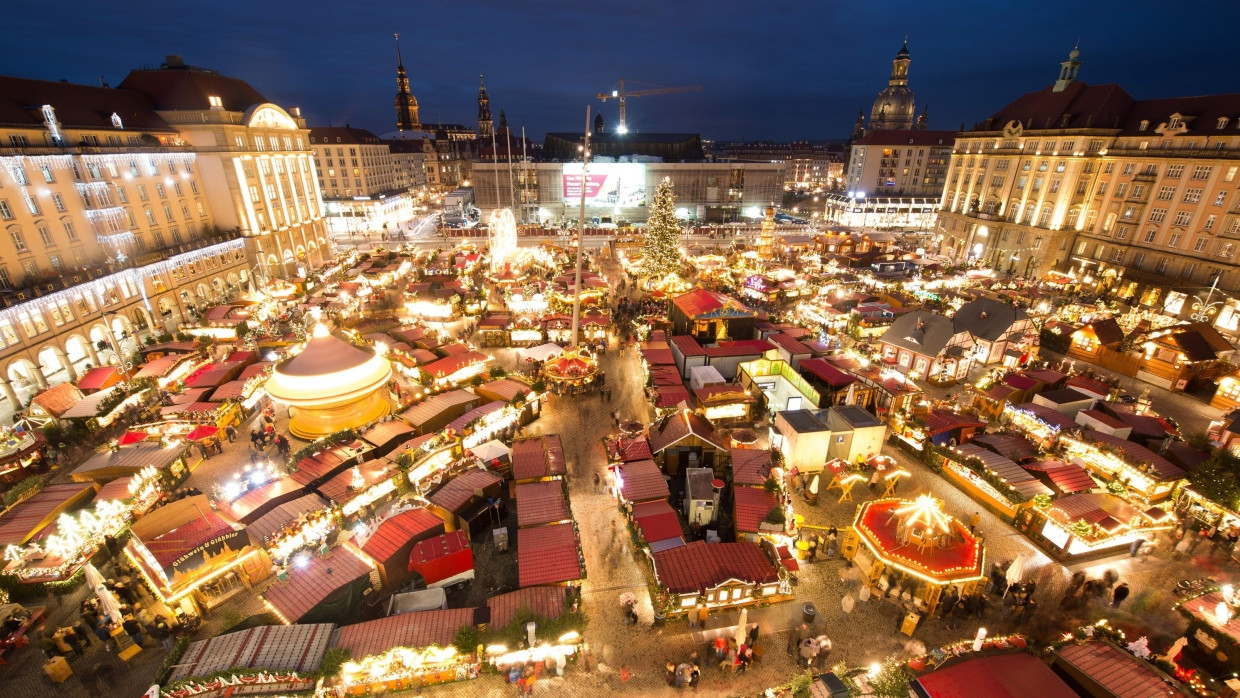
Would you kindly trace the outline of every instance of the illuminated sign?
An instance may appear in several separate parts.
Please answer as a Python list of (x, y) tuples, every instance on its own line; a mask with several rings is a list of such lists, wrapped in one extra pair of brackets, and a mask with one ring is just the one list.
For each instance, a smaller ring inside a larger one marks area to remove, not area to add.
[[(586, 205), (600, 207), (636, 207), (646, 205), (646, 188), (645, 165), (640, 163), (594, 163), (589, 166), (585, 178)], [(566, 204), (579, 204), (582, 193), (582, 168), (580, 163), (567, 163), (563, 165), (562, 184), (563, 199)]]
[(163, 573), (170, 579), (175, 580), (178, 576), (223, 557), (231, 557), (231, 554), (239, 551), (251, 543), (245, 530), (230, 530), (199, 545), (177, 558), (170, 564), (163, 568)]
[(1066, 547), (1071, 536), (1069, 532), (1048, 519), (1042, 531), (1042, 536), (1056, 545), (1061, 548)]

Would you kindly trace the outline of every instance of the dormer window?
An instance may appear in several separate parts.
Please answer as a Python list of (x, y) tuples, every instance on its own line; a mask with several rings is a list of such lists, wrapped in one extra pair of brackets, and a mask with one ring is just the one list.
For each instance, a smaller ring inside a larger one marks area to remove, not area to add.
[(1226, 117), (1219, 117), (1217, 124), (1217, 129), (1221, 130), (1226, 128), (1230, 120)]
[(208, 102), (211, 109), (222, 109), (222, 98), (216, 95), (208, 95)]
[(1148, 129), (1150, 121), (1146, 120), (1141, 120), (1139, 124), (1139, 131), (1145, 131)]
[(1183, 127), (1183, 122), (1182, 118), (1178, 115), (1172, 115), (1167, 126), (1171, 129), (1177, 129)]

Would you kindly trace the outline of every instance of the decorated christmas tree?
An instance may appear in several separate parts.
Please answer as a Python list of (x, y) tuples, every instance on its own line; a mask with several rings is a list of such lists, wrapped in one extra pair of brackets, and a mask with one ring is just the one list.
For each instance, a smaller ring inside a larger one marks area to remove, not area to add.
[(680, 239), (680, 226), (675, 217), (675, 199), (670, 178), (665, 178), (657, 186), (652, 204), (644, 238), (643, 255), (641, 261), (641, 276), (657, 279), (679, 272), (681, 264)]

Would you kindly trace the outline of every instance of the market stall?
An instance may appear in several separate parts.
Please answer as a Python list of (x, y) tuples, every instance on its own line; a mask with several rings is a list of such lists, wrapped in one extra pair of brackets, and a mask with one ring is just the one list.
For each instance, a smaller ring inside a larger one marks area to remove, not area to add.
[(452, 646), (460, 628), (472, 628), (478, 623), (477, 608), (469, 607), (405, 613), (342, 627), (335, 646), (348, 650), (352, 660), (345, 663), (341, 670), (339, 682), (347, 695), (377, 694), (476, 678), (480, 668), (479, 658), (474, 653), (462, 654)]

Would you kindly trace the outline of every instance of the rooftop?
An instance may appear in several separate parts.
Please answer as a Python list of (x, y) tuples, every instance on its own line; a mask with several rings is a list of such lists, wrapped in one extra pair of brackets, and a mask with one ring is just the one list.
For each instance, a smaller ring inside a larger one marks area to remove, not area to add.
[(572, 522), (552, 525), (518, 529), (517, 540), (519, 586), (525, 587), (560, 583), (577, 580), (584, 576), (584, 569), (581, 559), (575, 529)]
[(459, 628), (475, 625), (477, 607), (465, 607), (404, 613), (341, 627), (334, 647), (349, 650), (351, 658), (355, 660), (381, 654), (393, 647), (423, 648), (433, 645), (440, 647), (451, 647)]
[(702, 541), (693, 541), (686, 545), (653, 553), (657, 579), (672, 592), (680, 594), (697, 592), (701, 593), (731, 579), (760, 584), (776, 582), (778, 578), (776, 570), (759, 543), (736, 542), (708, 544)]

